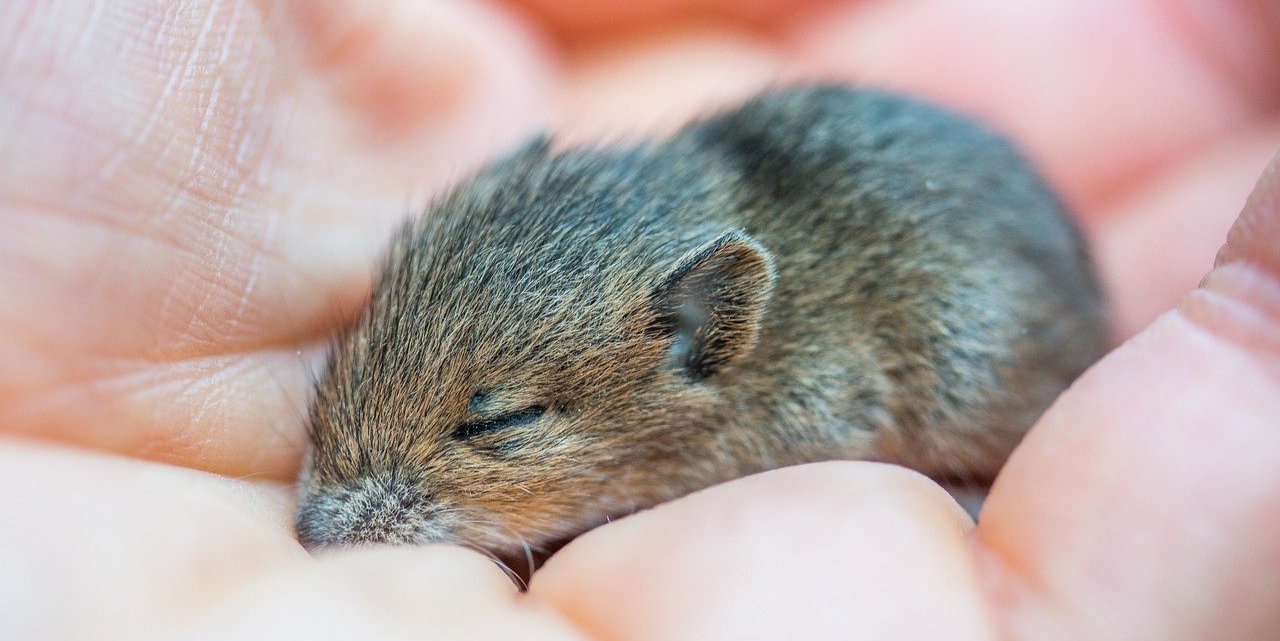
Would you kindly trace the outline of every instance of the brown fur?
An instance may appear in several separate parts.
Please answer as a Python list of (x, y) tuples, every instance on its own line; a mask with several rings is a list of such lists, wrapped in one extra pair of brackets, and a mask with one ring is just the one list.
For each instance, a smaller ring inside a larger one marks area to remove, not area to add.
[(740, 108), (690, 125), (668, 141), (631, 148), (551, 153), (542, 139), (466, 181), (406, 226), (393, 243), (365, 314), (335, 348), (311, 409), (312, 451), (301, 482), (300, 537), (308, 546), (458, 541), (513, 558), (527, 546), (544, 549), (605, 521), (734, 477), (786, 465), (837, 458), (893, 461), (942, 477), (990, 479), (1036, 417), (1107, 345), (1102, 301), (1082, 241), (1053, 195), (1005, 142), (973, 124), (921, 103), (866, 90), (810, 86), (761, 96)]

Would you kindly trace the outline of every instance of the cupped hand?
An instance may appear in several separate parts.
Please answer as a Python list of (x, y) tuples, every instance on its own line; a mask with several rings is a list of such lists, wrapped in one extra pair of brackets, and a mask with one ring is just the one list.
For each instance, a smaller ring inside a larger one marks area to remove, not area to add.
[[(1280, 491), (1280, 177), (1271, 165), (1202, 286), (1149, 327), (1205, 274), (1261, 167), (1280, 142), (1278, 20), (1263, 3), (1041, 2), (1033, 4), (906, 2), (786, 10), (781, 3), (664, 2), (641, 17), (656, 22), (624, 34), (599, 29), (638, 18), (617, 1), (577, 5), (594, 19), (569, 20), (552, 0), (517, 7), (458, 2), (89, 2), (69, 5), (25, 0), (0, 8), (0, 431), (0, 505), (7, 517), (0, 539), (0, 637), (127, 636), (279, 637), (300, 634), (373, 638), (882, 638), (1245, 639), (1280, 635)], [(461, 549), (371, 550), (312, 559), (291, 538), (289, 487), (299, 459), (309, 371), (327, 336), (354, 312), (387, 229), (454, 178), (533, 131), (552, 126), (570, 140), (665, 130), (697, 111), (786, 80), (810, 77), (871, 81), (921, 93), (980, 116), (1019, 139), (1082, 215), (1113, 299), (1121, 345), (1059, 401), (1011, 460), (975, 530), (936, 485), (895, 467), (840, 462), (778, 471), (718, 487), (594, 531), (557, 554), (521, 597), (495, 566)], [(672, 23), (683, 12), (712, 18)]]

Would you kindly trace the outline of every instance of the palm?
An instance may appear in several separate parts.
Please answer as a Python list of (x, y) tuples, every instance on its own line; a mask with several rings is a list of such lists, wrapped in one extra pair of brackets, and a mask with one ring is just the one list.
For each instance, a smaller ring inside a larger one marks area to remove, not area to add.
[[(1079, 52), (1066, 42), (1020, 42), (1036, 23), (965, 29), (966, 20), (910, 10), (791, 20), (802, 62), (786, 62), (764, 41), (696, 31), (635, 44), (578, 48), (566, 82), (554, 86), (553, 65), (496, 13), (463, 6), (371, 11), (372, 3), (333, 3), (273, 8), (227, 3), (170, 16), (165, 8), (109, 9), (128, 19), (90, 21), (24, 6), (4, 10), (19, 20), (0, 20), (0, 41), (11, 43), (0, 70), (3, 171), (0, 184), (0, 366), (0, 424), (9, 432), (127, 455), (119, 460), (8, 441), (2, 449), (3, 504), (24, 518), (3, 539), (5, 567), (73, 568), (81, 586), (104, 580), (121, 601), (102, 609), (101, 593), (54, 580), (35, 585), (32, 607), (67, 601), (89, 628), (129, 630), (132, 611), (203, 602), (216, 609), (265, 589), (253, 617), (350, 598), (331, 589), (360, 578), (404, 598), (406, 625), (423, 616), (496, 632), (509, 623), (527, 633), (568, 634), (558, 618), (510, 602), (504, 578), (482, 560), (450, 550), (399, 551), (430, 577), (416, 580), (375, 552), (314, 567), (290, 537), (288, 489), (299, 457), (307, 373), (327, 334), (358, 306), (376, 249), (390, 226), (440, 184), (543, 124), (555, 104), (570, 137), (586, 137), (642, 121), (658, 129), (686, 116), (669, 105), (724, 101), (796, 69), (887, 80), (986, 115), (1020, 137), (1082, 212), (1113, 294), (1122, 334), (1133, 333), (1197, 282), (1276, 139), (1272, 97), (1254, 89), (1280, 70), (1255, 66), (1248, 82), (1213, 75), (1189, 54), (1168, 58), (1188, 68), (1133, 85), (1083, 73), (1080, 84), (1031, 82), (1057, 58), (1096, 72), (1142, 68), (1141, 48)], [(1262, 349), (1268, 332), (1206, 293), (1094, 372), (1045, 422), (1013, 462), (968, 548), (949, 502), (915, 477), (872, 466), (843, 464), (789, 471), (736, 483), (593, 533), (558, 557), (534, 584), (533, 597), (589, 629), (633, 638), (690, 635), (688, 621), (714, 620), (725, 637), (743, 602), (804, 593), (816, 612), (848, 613), (848, 603), (889, 603), (857, 614), (860, 624), (902, 622), (902, 603), (939, 603), (931, 617), (906, 617), (923, 630), (989, 632), (985, 601), (1031, 637), (1076, 612), (1122, 638), (1209, 638), (1215, 601), (1161, 605), (1185, 618), (1123, 616), (1081, 569), (1130, 568), (1124, 586), (1160, 598), (1159, 584), (1200, 583), (1210, 595), (1275, 593), (1277, 572), (1194, 578), (1217, 567), (1280, 566), (1275, 543), (1243, 535), (1230, 547), (1212, 537), (1275, 529), (1280, 447), (1265, 418), (1277, 415), (1274, 352)], [(1141, 567), (1112, 565), (1136, 550), (1173, 563), (1147, 585)], [(920, 41), (987, 64), (934, 71), (941, 54), (902, 43)], [(1225, 270), (1230, 300), (1263, 300), (1265, 288)], [(1214, 495), (1188, 482), (1233, 469), (1243, 485), (1219, 484)], [(1245, 239), (1236, 254), (1279, 271), (1275, 255)], [(659, 599), (691, 577), (708, 581), (678, 606)], [(711, 525), (725, 517), (758, 526), (728, 539)], [(227, 559), (203, 574), (181, 570), (210, 557)], [(825, 550), (821, 558), (797, 563), (797, 546)], [(1129, 458), (1136, 449), (1150, 458), (1142, 471)], [(1028, 60), (1003, 53), (1002, 45), (1032, 52)], [(1235, 615), (1240, 625), (1268, 625), (1266, 619)], [(785, 558), (786, 572), (758, 559)]]

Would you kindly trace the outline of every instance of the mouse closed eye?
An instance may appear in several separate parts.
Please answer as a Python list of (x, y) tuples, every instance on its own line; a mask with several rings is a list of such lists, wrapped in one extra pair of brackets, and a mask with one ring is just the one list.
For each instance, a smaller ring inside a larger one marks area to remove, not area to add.
[(551, 151), (538, 140), (465, 181), (433, 204), (395, 239), (361, 320), (337, 342), (311, 408), (312, 455), (300, 483), (299, 534), (308, 546), (445, 541), (466, 544), (510, 560), (552, 552), (562, 542), (600, 523), (719, 482), (779, 466), (829, 459), (871, 459), (901, 463), (938, 477), (990, 479), (1034, 418), (1107, 347), (1105, 309), (1080, 236), (1052, 193), (1008, 144), (976, 125), (925, 104), (876, 92), (835, 87), (804, 87), (763, 95), (733, 110), (693, 123), (669, 140), (631, 148)]
[[(488, 411), (457, 426), (452, 438), (478, 448), (509, 453), (529, 444), (529, 432), (532, 427), (546, 416), (548, 409), (545, 405), (531, 405), (520, 409), (503, 411), (499, 413)], [(473, 398), (473, 412), (478, 402)], [(474, 398), (482, 398), (481, 394)]]
[(546, 406), (533, 406), (524, 409), (487, 418), (473, 420), (459, 425), (454, 434), (455, 438), (462, 441), (472, 441), (482, 436), (510, 430), (531, 424), (541, 418), (546, 412)]

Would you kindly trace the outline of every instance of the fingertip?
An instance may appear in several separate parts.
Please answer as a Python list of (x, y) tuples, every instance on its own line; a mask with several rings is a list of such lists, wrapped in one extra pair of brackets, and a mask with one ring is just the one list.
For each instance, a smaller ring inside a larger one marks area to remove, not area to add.
[(780, 469), (718, 486), (595, 530), (566, 547), (534, 577), (529, 597), (552, 605), (580, 628), (602, 638), (633, 639), (846, 638), (933, 638), (982, 638), (989, 624), (971, 588), (973, 579), (964, 535), (972, 523), (945, 491), (920, 474), (882, 464), (837, 462)]
[(1273, 367), (1280, 368), (1280, 313), (1280, 153), (1277, 153), (1262, 173), (1241, 214), (1228, 233), (1227, 241), (1219, 253), (1213, 270), (1206, 276), (1198, 289), (1182, 301), (1178, 309), (1183, 317), (1252, 354), (1261, 362), (1269, 356)]
[(352, 136), (369, 149), (403, 164), (420, 185), (426, 172), (441, 172), (451, 177), (520, 139), (545, 124), (553, 81), (549, 50), (535, 29), (513, 14), (481, 2), (415, 2), (411, 0), (329, 0), (311, 3), (286, 3), (286, 15), (307, 61), (351, 120)]
[(1251, 194), (1239, 219), (1229, 232), (1227, 242), (1216, 261), (1216, 265), (1220, 266), (1233, 262), (1250, 262), (1266, 268), (1271, 274), (1280, 276), (1280, 219), (1280, 152), (1277, 152), (1259, 178), (1254, 190)]

